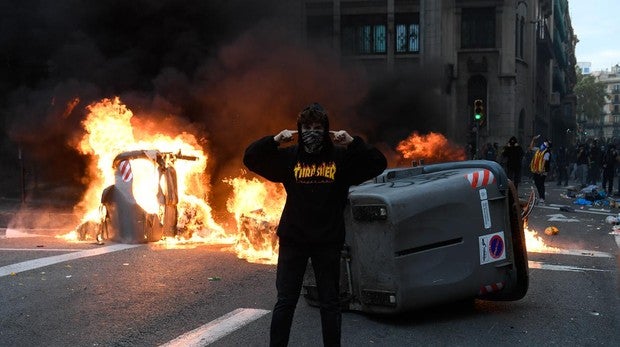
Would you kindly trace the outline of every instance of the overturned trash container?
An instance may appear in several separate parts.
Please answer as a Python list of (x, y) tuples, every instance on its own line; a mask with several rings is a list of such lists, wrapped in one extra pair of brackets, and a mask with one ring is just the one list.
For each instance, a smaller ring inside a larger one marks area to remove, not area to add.
[[(516, 190), (498, 163), (480, 160), (437, 164), (409, 168), (389, 169), (370, 182), (351, 188), (345, 216), (346, 228), (346, 245), (341, 257), (341, 295), (343, 308), (373, 313), (396, 313), (438, 304), (478, 298), (488, 300), (519, 300), (526, 294), (529, 283), (527, 257), (520, 204)], [(318, 297), (312, 267), (308, 266), (302, 292), (310, 305), (317, 305)]]
[[(115, 174), (115, 184), (108, 187), (103, 191), (101, 201), (106, 210), (101, 235), (98, 235), (98, 239), (109, 239), (113, 241), (124, 243), (142, 243), (158, 241), (164, 236), (175, 236), (178, 216), (177, 208), (178, 200), (178, 193), (176, 172), (173, 164), (175, 159), (196, 160), (196, 157), (153, 150), (139, 150), (120, 153), (113, 161), (113, 167)], [(152, 167), (152, 182), (145, 182), (150, 185), (149, 189), (153, 199), (152, 210), (148, 211), (140, 205), (133, 189), (137, 179), (134, 174), (132, 164), (139, 160), (148, 161)]]

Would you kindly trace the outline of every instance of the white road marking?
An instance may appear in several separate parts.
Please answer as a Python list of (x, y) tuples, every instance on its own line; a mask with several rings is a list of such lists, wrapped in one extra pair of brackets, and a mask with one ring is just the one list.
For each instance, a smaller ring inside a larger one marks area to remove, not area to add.
[(114, 245), (76, 252), (31, 260), (0, 267), (0, 277), (18, 273), (50, 265), (71, 260), (87, 257), (95, 256), (117, 251), (123, 250), (140, 246), (141, 245), (118, 244)]
[(270, 312), (269, 310), (243, 308), (235, 310), (200, 327), (182, 335), (159, 347), (174, 347), (205, 346), (212, 343), (238, 329), (263, 316)]
[(569, 218), (565, 216), (562, 214), (552, 214), (546, 216), (550, 217), (547, 221), (567, 222), (578, 222), (581, 220), (574, 218)]
[(39, 248), (0, 248), (0, 251), (43, 251), (64, 252), (78, 252), (83, 250), (81, 249), (69, 249), (51, 248), (47, 248), (41, 247)]
[(607, 258), (614, 258), (615, 256), (609, 253), (597, 251), (590, 250), (568, 249), (553, 248), (546, 250), (540, 250), (528, 251), (528, 253), (533, 253), (556, 254), (560, 254), (578, 256), (596, 257)]
[[(574, 206), (570, 206), (574, 211), (576, 213), (585, 213), (603, 215), (608, 215), (611, 213), (610, 211), (601, 209), (602, 210), (585, 209), (584, 207), (583, 211), (580, 207)], [(568, 205), (566, 205), (549, 204), (544, 206), (540, 205), (536, 206), (538, 208), (543, 209), (556, 210), (556, 211), (561, 207), (566, 206)]]
[(558, 271), (581, 272), (592, 271), (601, 272), (610, 272), (611, 270), (587, 268), (559, 265), (549, 264), (541, 262), (535, 261), (528, 261), (528, 265), (530, 269), (534, 269), (551, 270)]

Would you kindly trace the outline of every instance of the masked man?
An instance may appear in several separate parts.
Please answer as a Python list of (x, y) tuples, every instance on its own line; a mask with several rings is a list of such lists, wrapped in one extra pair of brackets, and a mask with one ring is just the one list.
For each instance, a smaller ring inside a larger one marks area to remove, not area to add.
[[(386, 158), (379, 150), (367, 144), (359, 137), (353, 137), (343, 130), (330, 132), (327, 112), (316, 102), (300, 112), (297, 119), (297, 130), (283, 130), (278, 134), (264, 137), (251, 144), (246, 150), (243, 161), (250, 170), (271, 181), (283, 183), (287, 197), (277, 231), (279, 239), (279, 253), (276, 278), (277, 300), (273, 312), (270, 333), (270, 346), (287, 346), (295, 308), (299, 297), (308, 258), (313, 266), (319, 296), (323, 342), (325, 346), (340, 346), (341, 332), (341, 315), (339, 299), (340, 257), (345, 238), (344, 211), (350, 186), (359, 184), (380, 174), (387, 166)], [(280, 146), (292, 141), (295, 133), (299, 133), (297, 145)]]

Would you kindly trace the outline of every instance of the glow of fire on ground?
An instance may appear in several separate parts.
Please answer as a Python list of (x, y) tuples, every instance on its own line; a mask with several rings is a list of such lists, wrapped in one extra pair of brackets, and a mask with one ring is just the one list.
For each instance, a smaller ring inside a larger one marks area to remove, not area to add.
[[(174, 164), (178, 178), (179, 212), (177, 227), (181, 229), (189, 229), (191, 238), (166, 238), (156, 243), (155, 247), (170, 248), (187, 248), (194, 244), (206, 244), (231, 245), (238, 257), (253, 262), (275, 264), (277, 260), (277, 249), (272, 240), (276, 236), (272, 226), (277, 222), (285, 197), (282, 190), (268, 182), (264, 183), (255, 179), (251, 180), (239, 177), (226, 180), (234, 189), (234, 195), (228, 199), (227, 210), (236, 216), (238, 230), (228, 231), (214, 221), (207, 200), (208, 191), (205, 183), (209, 180), (204, 175), (208, 158), (192, 134), (184, 133), (172, 137), (158, 133), (154, 134), (132, 125), (133, 114), (118, 98), (104, 99), (87, 107), (89, 114), (83, 122), (85, 133), (77, 147), (80, 152), (92, 158), (89, 168), (89, 185), (81, 201), (74, 209), (83, 216), (81, 224), (68, 234), (59, 236), (69, 241), (80, 241), (78, 229), (86, 223), (100, 223), (105, 210), (100, 203), (103, 189), (115, 183), (112, 161), (118, 154), (126, 151), (155, 149), (161, 152), (178, 153), (198, 157), (197, 161), (178, 160)], [(159, 207), (156, 198), (158, 175), (153, 163), (142, 158), (131, 162), (135, 182), (143, 182), (133, 186), (133, 194), (138, 204), (148, 213), (157, 213)], [(271, 237), (265, 237), (265, 231), (272, 231)], [(259, 230), (247, 230), (255, 225)]]
[(535, 230), (529, 228), (525, 221), (523, 225), (526, 242), (526, 247), (528, 252), (541, 253), (561, 253), (562, 251), (561, 249), (547, 246), (542, 238), (538, 234)]
[(529, 228), (526, 222), (524, 222), (524, 234), (525, 234), (527, 253), (534, 253), (559, 254), (578, 256), (609, 258), (615, 257), (609, 253), (591, 250), (575, 249), (567, 249), (547, 246), (543, 239), (538, 234), (535, 230)]

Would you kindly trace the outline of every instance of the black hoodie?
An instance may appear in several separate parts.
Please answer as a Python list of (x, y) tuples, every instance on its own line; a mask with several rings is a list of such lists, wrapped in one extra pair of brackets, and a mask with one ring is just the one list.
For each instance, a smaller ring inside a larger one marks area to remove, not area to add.
[(387, 166), (386, 158), (379, 150), (367, 144), (359, 137), (355, 136), (353, 142), (346, 147), (327, 143), (319, 153), (310, 154), (299, 148), (299, 144), (281, 148), (271, 135), (255, 141), (246, 149), (243, 161), (247, 168), (271, 181), (282, 183), (287, 193), (287, 198), (280, 220), (277, 233), (280, 239), (280, 244), (303, 245), (330, 245), (341, 246), (344, 241), (344, 211), (350, 186), (359, 184), (380, 174)]

